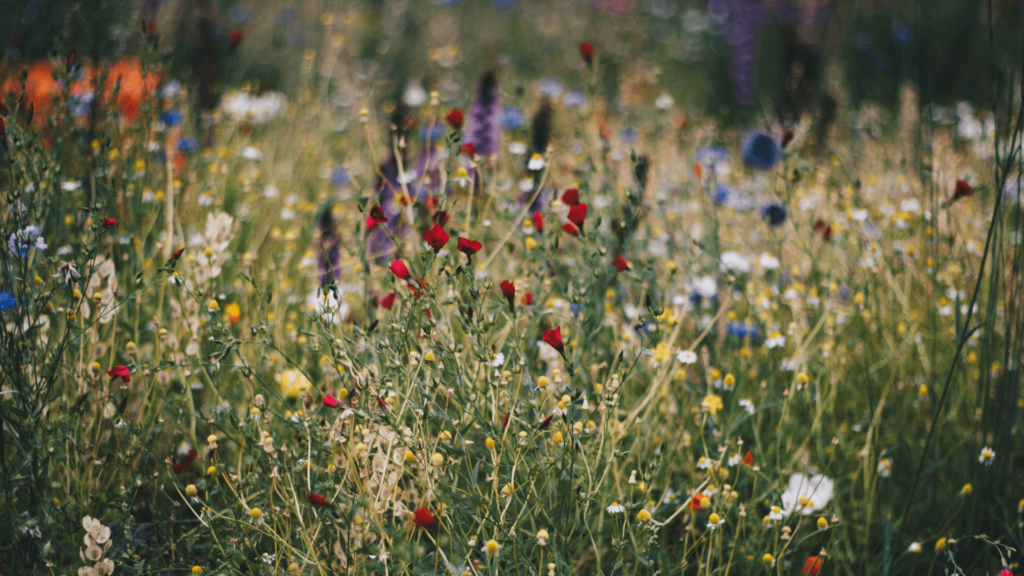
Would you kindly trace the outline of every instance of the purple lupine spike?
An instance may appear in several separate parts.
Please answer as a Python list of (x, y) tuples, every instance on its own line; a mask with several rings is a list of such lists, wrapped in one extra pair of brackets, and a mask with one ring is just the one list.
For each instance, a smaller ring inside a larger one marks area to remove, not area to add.
[(497, 76), (495, 70), (487, 70), (481, 76), (479, 82), (476, 96), (470, 108), (468, 127), (466, 133), (466, 142), (473, 144), (476, 149), (477, 154), (484, 157), (493, 155), (498, 152), (500, 144), (500, 134), (498, 121), (499, 107)]
[[(401, 194), (402, 190), (401, 185), (398, 180), (398, 162), (394, 155), (395, 143), (406, 136), (409, 117), (409, 107), (400, 101), (392, 113), (390, 119), (390, 134), (387, 159), (380, 165), (380, 171), (375, 184), (378, 204), (388, 219), (387, 228), (394, 235), (399, 236), (406, 230), (407, 226), (400, 222), (401, 211), (395, 200), (396, 194)], [(368, 245), (371, 253), (381, 257), (391, 251), (392, 243), (382, 229), (378, 228), (371, 231), (368, 238)], [(403, 166), (407, 165), (404, 154), (406, 148), (399, 148), (403, 162)]]
[(753, 105), (757, 51), (764, 14), (764, 7), (759, 0), (729, 0), (729, 9), (730, 28), (728, 37), (732, 50), (731, 78), (736, 88), (737, 100), (740, 105), (747, 106)]
[(331, 282), (337, 282), (341, 278), (340, 259), (340, 240), (332, 214), (333, 205), (327, 205), (317, 222), (319, 233), (317, 244), (317, 251), (318, 265), (320, 273), (319, 280), (322, 286)]

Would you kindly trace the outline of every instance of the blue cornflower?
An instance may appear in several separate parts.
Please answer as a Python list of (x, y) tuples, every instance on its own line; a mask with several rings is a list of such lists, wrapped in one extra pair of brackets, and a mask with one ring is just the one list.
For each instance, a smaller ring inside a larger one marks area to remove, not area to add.
[(627, 127), (622, 130), (620, 134), (620, 138), (624, 143), (629, 144), (634, 143), (637, 139), (637, 134), (636, 130), (632, 127)]
[(782, 225), (785, 221), (787, 216), (787, 212), (784, 206), (781, 204), (773, 202), (765, 206), (762, 210), (762, 216), (771, 226), (776, 227)]
[(338, 187), (342, 187), (349, 183), (350, 179), (348, 173), (344, 167), (338, 167), (334, 169), (331, 178), (331, 182), (333, 186)]
[(755, 169), (766, 170), (771, 169), (781, 160), (782, 152), (780, 145), (774, 138), (764, 132), (752, 131), (743, 136), (741, 143), (742, 159), (747, 166)]
[(503, 107), (499, 115), (499, 123), (502, 128), (506, 130), (512, 130), (520, 128), (524, 126), (526, 122), (526, 118), (522, 110), (517, 107), (507, 106), (509, 107)]
[(31, 225), (11, 234), (8, 241), (9, 254), (12, 256), (27, 257), (29, 249), (34, 248), (41, 251), (47, 249), (48, 245), (42, 236), (39, 226)]
[(444, 136), (444, 126), (440, 123), (435, 123), (432, 125), (425, 125), (420, 129), (419, 136), (421, 141), (425, 141), (429, 139), (431, 141), (438, 140)]
[(541, 81), (538, 86), (541, 94), (554, 98), (558, 98), (564, 90), (562, 82), (556, 78), (548, 78)]
[(694, 160), (698, 163), (707, 165), (730, 161), (731, 157), (731, 152), (726, 148), (718, 146), (705, 146), (698, 149), (695, 154)]
[(727, 325), (727, 334), (733, 337), (740, 338), (756, 338), (758, 335), (758, 329), (755, 324), (743, 322), (729, 322)]
[(563, 98), (563, 104), (569, 108), (583, 108), (586, 104), (586, 99), (584, 93), (578, 89), (567, 93)]
[(5, 313), (10, 310), (17, 308), (17, 302), (14, 296), (8, 291), (4, 290), (5, 291), (0, 292), (0, 313)]
[(713, 194), (713, 200), (716, 205), (723, 205), (727, 202), (732, 191), (727, 185), (721, 183), (717, 184)]
[(183, 117), (182, 113), (177, 108), (171, 108), (161, 113), (159, 117), (160, 121), (168, 126), (176, 126), (182, 123)]
[(909, 25), (903, 24), (894, 24), (891, 28), (891, 33), (894, 40), (900, 44), (909, 44), (912, 40), (912, 31)]
[(195, 151), (198, 147), (197, 141), (193, 138), (183, 138), (178, 141), (177, 147), (178, 151), (183, 152), (190, 152)]

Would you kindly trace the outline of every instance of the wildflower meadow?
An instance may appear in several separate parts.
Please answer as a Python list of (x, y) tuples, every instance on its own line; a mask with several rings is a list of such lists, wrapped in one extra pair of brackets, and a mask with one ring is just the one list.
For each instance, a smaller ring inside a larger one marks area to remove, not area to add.
[(1022, 203), (1024, 4), (1017, 0), (903, 2), (684, 0), (177, 2), (11, 0), (0, 25), (5, 45), (0, 63), (0, 576), (444, 574), (454, 576), (1021, 575), (1024, 540), (1024, 207)]

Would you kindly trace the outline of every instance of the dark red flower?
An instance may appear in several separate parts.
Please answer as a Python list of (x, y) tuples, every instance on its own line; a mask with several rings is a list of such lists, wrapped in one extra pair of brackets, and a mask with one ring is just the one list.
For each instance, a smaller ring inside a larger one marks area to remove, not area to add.
[(576, 188), (570, 188), (565, 191), (562, 196), (561, 201), (565, 204), (569, 206), (575, 206), (579, 204), (579, 190)]
[(461, 149), (461, 153), (466, 155), (472, 158), (476, 156), (476, 150), (474, 144), (470, 143), (466, 143), (468, 144), (463, 145)]
[(450, 213), (442, 210), (435, 213), (432, 218), (433, 222), (442, 226), (445, 226), (448, 222), (450, 218)]
[(800, 574), (808, 576), (816, 576), (819, 572), (825, 561), (817, 556), (809, 556), (806, 560), (802, 568)]
[(825, 241), (830, 241), (833, 233), (831, 226), (827, 225), (822, 219), (818, 219), (815, 223), (815, 230), (820, 231)]
[(752, 451), (748, 450), (743, 459), (743, 463), (748, 466), (752, 466), (753, 462)]
[(172, 254), (171, 259), (173, 261), (177, 261), (180, 257), (182, 254), (185, 248), (181, 248)]
[(458, 250), (470, 257), (477, 253), (482, 247), (481, 243), (477, 241), (472, 241), (462, 237), (459, 237), (457, 241)]
[(784, 148), (792, 141), (794, 137), (794, 133), (790, 130), (786, 130), (783, 136), (781, 144), (782, 148)]
[(613, 259), (612, 263), (616, 268), (619, 272), (628, 270), (629, 268), (628, 262), (619, 254), (616, 254), (615, 258)]
[(390, 310), (393, 306), (396, 299), (396, 295), (393, 291), (380, 300), (380, 305), (386, 309)]
[(242, 31), (238, 29), (234, 29), (230, 32), (229, 39), (230, 47), (234, 48), (238, 46), (244, 39), (244, 35)]
[(527, 306), (531, 305), (533, 301), (533, 297), (530, 291), (526, 291), (521, 299), (521, 304)]
[(324, 405), (332, 408), (336, 408), (343, 405), (342, 401), (332, 395), (328, 394), (329, 395), (325, 395), (322, 401)]
[(549, 415), (549, 416), (542, 420), (538, 426), (538, 430), (543, 430), (549, 426), (553, 418), (553, 415)]
[(413, 525), (417, 528), (425, 530), (434, 530), (437, 526), (438, 522), (436, 517), (425, 507), (420, 506), (414, 510), (412, 520)]
[(564, 345), (559, 327), (546, 331), (541, 340), (546, 343), (560, 353), (564, 359), (565, 355)]
[(407, 266), (402, 260), (398, 259), (393, 259), (389, 267), (389, 268), (398, 279), (407, 280), (410, 276), (410, 272)]
[(320, 494), (316, 493), (309, 492), (306, 496), (307, 501), (313, 506), (317, 508), (325, 508), (330, 507), (330, 503), (328, 502), (327, 498)]
[(462, 111), (458, 109), (454, 109), (446, 114), (445, 119), (454, 130), (459, 130), (463, 126), (464, 120), (464, 116)]
[(537, 231), (541, 233), (543, 232), (543, 217), (541, 212), (536, 212), (532, 214), (532, 222)]
[(174, 473), (179, 475), (185, 473), (191, 465), (198, 455), (196, 449), (190, 449), (185, 457), (179, 462), (173, 465), (172, 469)]
[(581, 232), (583, 231), (584, 223), (587, 214), (588, 204), (578, 204), (569, 209), (568, 220), (577, 226)]
[(516, 291), (513, 281), (505, 280), (500, 283), (500, 288), (503, 294), (507, 300), (509, 304), (510, 310), (514, 310), (514, 300)]
[(578, 48), (581, 56), (587, 65), (589, 66), (592, 64), (593, 58), (594, 48), (592, 44), (588, 42), (585, 42), (580, 44)]
[(701, 501), (704, 496), (702, 493), (698, 493), (693, 496), (688, 504), (691, 510), (701, 510)]
[(579, 236), (580, 230), (576, 226), (570, 223), (565, 223), (562, 227), (562, 231), (567, 233), (573, 236)]
[(109, 230), (118, 227), (118, 221), (114, 218), (108, 217), (103, 219), (101, 224), (104, 229)]
[(128, 383), (131, 381), (129, 368), (126, 366), (115, 366), (107, 371), (108, 375), (111, 379), (112, 382), (119, 377), (124, 383)]
[(377, 396), (377, 400), (379, 407), (386, 411), (388, 408), (383, 398), (379, 396)]
[(503, 429), (507, 426), (509, 420), (510, 414), (510, 412), (506, 412), (506, 413), (503, 418), (501, 426), (502, 430)]
[(388, 219), (383, 212), (383, 210), (378, 206), (373, 206), (370, 211), (366, 221), (367, 227), (368, 229), (372, 229), (380, 224), (387, 223)]
[(424, 234), (424, 240), (434, 249), (435, 253), (439, 251), (446, 245), (450, 237), (439, 224), (436, 224)]
[(973, 189), (966, 181), (962, 180), (957, 180), (956, 182), (954, 194), (953, 201), (960, 199), (960, 198), (969, 197), (973, 195)]

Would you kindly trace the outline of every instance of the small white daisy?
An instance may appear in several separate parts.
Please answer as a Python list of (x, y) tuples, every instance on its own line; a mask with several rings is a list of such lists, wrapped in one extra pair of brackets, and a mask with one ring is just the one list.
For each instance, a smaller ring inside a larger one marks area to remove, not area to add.
[(695, 352), (691, 350), (683, 350), (677, 354), (677, 359), (680, 363), (689, 365), (690, 364), (694, 364), (697, 360), (697, 356)]
[(712, 461), (707, 458), (702, 456), (698, 459), (697, 467), (700, 469), (707, 469), (712, 466)]
[(753, 415), (755, 411), (755, 408), (751, 400), (745, 398), (738, 401), (739, 406), (743, 407), (748, 413), (748, 414)]
[(995, 451), (990, 448), (986, 446), (981, 451), (978, 461), (983, 464), (987, 466), (991, 466), (994, 461), (996, 455)]
[(741, 456), (737, 454), (733, 453), (728, 459), (728, 465), (731, 467), (736, 466), (741, 460)]
[(717, 513), (712, 513), (709, 518), (707, 526), (712, 531), (724, 524), (725, 519), (720, 517)]
[(531, 157), (528, 162), (527, 166), (528, 170), (533, 171), (538, 171), (543, 169), (546, 164), (543, 158), (540, 154), (535, 153)]
[(625, 508), (617, 502), (613, 502), (611, 505), (606, 508), (606, 511), (611, 514), (615, 514), (624, 512)]
[(917, 553), (921, 552), (922, 548), (920, 543), (916, 542), (912, 542), (908, 547), (908, 551), (912, 553)]
[(888, 478), (890, 476), (892, 469), (892, 460), (889, 458), (884, 458), (879, 461), (877, 469), (878, 474), (884, 478)]
[(774, 521), (781, 521), (783, 518), (783, 514), (782, 509), (778, 506), (773, 506), (769, 514), (769, 518)]

